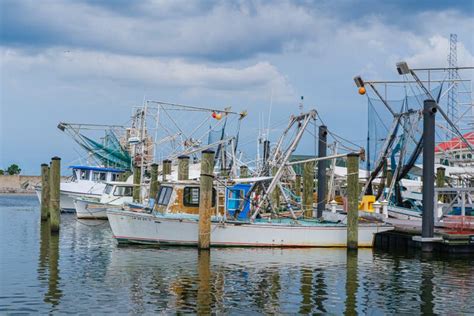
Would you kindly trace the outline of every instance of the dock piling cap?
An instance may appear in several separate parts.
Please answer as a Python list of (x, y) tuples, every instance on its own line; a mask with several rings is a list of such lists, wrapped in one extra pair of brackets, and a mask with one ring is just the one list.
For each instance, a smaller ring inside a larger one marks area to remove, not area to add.
[(61, 158), (57, 156), (55, 156), (51, 159), (54, 160), (61, 160)]
[(214, 150), (208, 149), (201, 152), (204, 154), (213, 154), (216, 152)]

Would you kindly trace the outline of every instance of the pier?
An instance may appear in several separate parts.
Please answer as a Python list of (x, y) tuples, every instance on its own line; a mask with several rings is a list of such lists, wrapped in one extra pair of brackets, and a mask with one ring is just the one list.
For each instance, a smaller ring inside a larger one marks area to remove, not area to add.
[[(427, 243), (420, 238), (422, 229), (421, 221), (407, 220), (402, 220), (391, 218), (386, 221), (394, 226), (394, 230), (380, 233), (375, 236), (374, 247), (388, 251), (408, 249), (410, 248), (422, 250), (423, 244)], [(474, 231), (460, 227), (458, 230), (454, 229), (448, 229), (441, 227), (434, 227), (434, 235), (430, 243), (433, 252), (454, 253), (474, 253)], [(465, 228), (474, 227), (474, 220), (470, 219)]]

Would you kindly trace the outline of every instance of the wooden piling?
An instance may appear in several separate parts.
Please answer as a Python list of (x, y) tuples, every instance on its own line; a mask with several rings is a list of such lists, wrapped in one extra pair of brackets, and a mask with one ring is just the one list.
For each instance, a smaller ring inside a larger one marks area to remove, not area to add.
[(53, 157), (51, 161), (50, 173), (50, 177), (49, 181), (50, 185), (49, 197), (50, 195), (49, 204), (49, 211), (50, 219), (51, 223), (50, 224), (51, 232), (59, 232), (60, 224), (60, 163), (61, 159), (58, 157)]
[(388, 168), (387, 167), (386, 176), (386, 187), (390, 187), (392, 180), (393, 176), (393, 172), (391, 168), (392, 167)]
[(310, 218), (308, 217), (313, 217), (313, 212), (314, 188), (315, 182), (314, 184), (315, 173), (314, 169), (315, 169), (315, 161), (311, 161), (304, 163), (303, 168), (303, 188), (302, 207), (304, 212), (304, 216)]
[(347, 155), (347, 201), (348, 205), (347, 214), (347, 247), (350, 249), (358, 249), (358, 207), (359, 185), (359, 153), (351, 153)]
[(140, 201), (140, 190), (141, 172), (141, 168), (140, 166), (136, 166), (134, 167), (133, 178), (133, 185), (134, 183), (133, 190), (133, 201), (139, 203)]
[(170, 160), (165, 160), (163, 161), (162, 174), (162, 180), (165, 181), (167, 180), (167, 175), (171, 175), (171, 167), (172, 161)]
[(206, 150), (202, 152), (201, 166), (200, 185), (199, 219), (198, 249), (209, 249), (210, 245), (211, 221), (212, 193), (213, 187), (214, 151), (210, 150)]
[(241, 167), (240, 165), (240, 178), (248, 178), (249, 174), (248, 176), (248, 167), (246, 165), (242, 165)]
[[(445, 185), (445, 170), (447, 170), (443, 167), (439, 167), (437, 168), (436, 179), (436, 187), (439, 188), (443, 188)], [(438, 201), (445, 202), (445, 198), (443, 194), (439, 194), (438, 197)]]
[(300, 197), (301, 197), (301, 178), (302, 176), (298, 174), (296, 174), (295, 179), (295, 194)]
[(150, 177), (151, 175), (150, 183), (149, 198), (156, 199), (156, 197), (158, 190), (158, 184), (159, 186), (158, 179), (158, 164), (154, 163), (151, 166), (151, 172)]
[(49, 217), (49, 209), (50, 193), (49, 195), (50, 189), (50, 185), (49, 181), (50, 175), (50, 170), (48, 164), (42, 164), (41, 167), (41, 220), (44, 221), (48, 219)]
[[(273, 191), (271, 195), (271, 202), (273, 209), (277, 210), (280, 206), (280, 189), (277, 185)], [(276, 173), (278, 169), (279, 168), (273, 167), (272, 170), (272, 175), (273, 177)]]
[(178, 156), (178, 180), (188, 180), (189, 178), (189, 156), (182, 155), (184, 156)]

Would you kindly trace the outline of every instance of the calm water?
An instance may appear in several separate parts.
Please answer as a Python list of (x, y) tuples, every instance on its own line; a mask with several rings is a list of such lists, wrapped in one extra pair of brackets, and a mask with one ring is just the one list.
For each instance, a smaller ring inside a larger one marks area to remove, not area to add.
[(360, 249), (357, 255), (347, 255), (345, 249), (263, 249), (216, 249), (199, 255), (195, 249), (173, 248), (164, 249), (125, 247), (117, 247), (106, 221), (77, 221), (73, 215), (63, 215), (60, 236), (50, 235), (48, 227), (40, 227), (38, 202), (34, 196), (0, 196), (0, 312), (63, 313), (129, 313), (133, 314), (165, 312), (263, 313), (396, 314), (463, 314), (474, 313), (474, 257), (457, 257), (421, 256), (417, 254), (390, 254)]

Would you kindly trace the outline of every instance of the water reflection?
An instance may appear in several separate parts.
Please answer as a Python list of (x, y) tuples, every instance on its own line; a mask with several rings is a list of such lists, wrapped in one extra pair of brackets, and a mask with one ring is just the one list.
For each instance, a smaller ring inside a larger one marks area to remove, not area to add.
[(58, 305), (62, 296), (62, 292), (59, 286), (60, 281), (59, 258), (59, 233), (51, 233), (49, 221), (41, 221), (40, 234), (40, 243), (38, 275), (38, 281), (45, 281), (47, 274), (48, 289), (44, 296), (44, 302), (50, 304), (54, 307)]
[(302, 298), (300, 306), (299, 313), (303, 314), (307, 314), (311, 312), (312, 308), (311, 296), (312, 286), (312, 280), (313, 278), (312, 269), (311, 269), (307, 267), (303, 267), (301, 270), (301, 279), (300, 284), (301, 282), (300, 288), (301, 296)]
[(434, 275), (432, 270), (429, 266), (430, 263), (422, 262), (427, 259), (422, 259), (421, 266), (421, 275), (420, 290), (421, 302), (420, 309), (422, 315), (433, 315), (434, 305), (433, 285), (433, 281)]
[(345, 310), (344, 315), (357, 315), (357, 302), (358, 280), (358, 251), (349, 250), (347, 251), (346, 276), (346, 283), (345, 287), (346, 291)]
[(210, 258), (210, 250), (200, 250), (198, 256), (198, 277), (199, 279), (197, 295), (197, 310), (199, 314), (210, 314), (212, 309), (211, 308), (212, 303), (211, 290), (211, 281)]
[(426, 259), (415, 253), (374, 252), (369, 249), (359, 249), (357, 253), (348, 253), (343, 249), (215, 249), (206, 254), (191, 248), (170, 248), (154, 249), (138, 247), (118, 247), (112, 238), (108, 224), (89, 226), (77, 222), (74, 216), (62, 215), (60, 239), (58, 235), (51, 236), (48, 226), (41, 226), (34, 198), (21, 213), (15, 199), (0, 199), (0, 239), (8, 241), (3, 243), (0, 256), (0, 313), (31, 313), (44, 314), (53, 313), (106, 314), (111, 313), (150, 314), (155, 313), (278, 314), (312, 313), (335, 314), (426, 314), (473, 313), (472, 290), (474, 286), (474, 257), (442, 257), (436, 254)]

